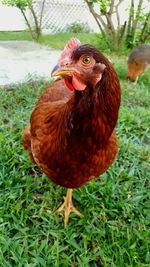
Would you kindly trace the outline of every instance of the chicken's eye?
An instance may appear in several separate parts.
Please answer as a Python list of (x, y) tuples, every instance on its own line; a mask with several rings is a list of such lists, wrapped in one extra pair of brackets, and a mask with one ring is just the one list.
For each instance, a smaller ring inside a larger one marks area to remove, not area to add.
[(83, 57), (82, 62), (87, 65), (91, 63), (91, 57), (87, 56), (85, 57)]
[(78, 63), (76, 63), (85, 68), (92, 68), (90, 67), (94, 66), (95, 62), (95, 60), (92, 55), (86, 54), (85, 54), (81, 56)]

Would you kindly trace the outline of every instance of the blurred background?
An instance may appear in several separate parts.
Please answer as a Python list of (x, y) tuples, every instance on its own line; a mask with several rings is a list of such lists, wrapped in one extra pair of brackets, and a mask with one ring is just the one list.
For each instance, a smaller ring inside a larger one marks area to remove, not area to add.
[(103, 37), (108, 38), (108, 33), (112, 39), (113, 37), (114, 47), (115, 48), (121, 45), (123, 41), (126, 41), (127, 46), (133, 46), (139, 42), (145, 42), (149, 37), (149, 22), (150, 2), (147, 0), (134, 1), (122, 0), (108, 1), (110, 0), (84, 0), (53, 0), (55, 1), (47, 0), (35, 0), (0, 0), (0, 31), (29, 31), (33, 39), (38, 39), (41, 34), (49, 34), (73, 32), (73, 33), (86, 32), (92, 32), (102, 34)]

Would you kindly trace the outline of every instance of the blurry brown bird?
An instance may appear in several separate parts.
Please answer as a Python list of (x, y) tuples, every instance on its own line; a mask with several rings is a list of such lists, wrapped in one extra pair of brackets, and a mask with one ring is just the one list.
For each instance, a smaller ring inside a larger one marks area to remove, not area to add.
[(36, 163), (49, 178), (56, 183), (64, 187), (68, 188), (66, 197), (64, 198), (64, 202), (57, 211), (64, 211), (65, 215), (65, 227), (69, 219), (69, 213), (72, 211), (81, 217), (81, 214), (74, 206), (72, 202), (72, 192), (73, 188), (78, 188), (105, 172), (111, 165), (115, 159), (117, 152), (117, 138), (114, 129), (117, 122), (120, 103), (120, 84), (116, 73), (112, 66), (105, 56), (94, 47), (88, 44), (81, 45), (78, 39), (72, 38), (61, 53), (58, 64), (54, 69), (51, 76), (59, 76), (60, 78), (52, 83), (39, 99), (31, 115), (30, 122), (26, 127), (23, 133), (23, 143), (25, 148), (28, 152), (32, 161)]
[(146, 44), (141, 44), (143, 45), (140, 45), (132, 51), (130, 55), (129, 56), (127, 64), (128, 66), (128, 70), (127, 79), (130, 80), (135, 80), (135, 82), (137, 82), (139, 75), (144, 72), (144, 71), (150, 63), (150, 45)]

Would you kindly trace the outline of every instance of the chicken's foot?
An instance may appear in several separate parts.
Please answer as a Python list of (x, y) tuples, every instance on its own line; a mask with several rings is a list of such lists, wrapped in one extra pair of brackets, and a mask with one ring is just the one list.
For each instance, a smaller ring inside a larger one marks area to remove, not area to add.
[(73, 189), (68, 189), (67, 192), (66, 196), (64, 197), (64, 201), (62, 205), (55, 211), (58, 212), (64, 211), (64, 223), (65, 227), (67, 226), (69, 219), (69, 214), (72, 212), (81, 217), (83, 216), (74, 206), (72, 200), (72, 193)]

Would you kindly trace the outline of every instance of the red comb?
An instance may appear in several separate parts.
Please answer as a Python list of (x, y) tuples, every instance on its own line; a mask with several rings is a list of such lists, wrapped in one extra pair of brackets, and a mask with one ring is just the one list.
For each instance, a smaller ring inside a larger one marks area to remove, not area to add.
[(65, 48), (66, 50), (66, 48), (69, 49), (67, 48), (72, 49), (76, 46), (80, 45), (81, 44), (79, 40), (77, 38), (73, 38), (66, 44)]
[(64, 49), (61, 54), (59, 62), (60, 61), (66, 59), (64, 58), (69, 58), (72, 53), (72, 52), (76, 46), (79, 46), (81, 44), (79, 40), (76, 38), (72, 38), (66, 45)]

